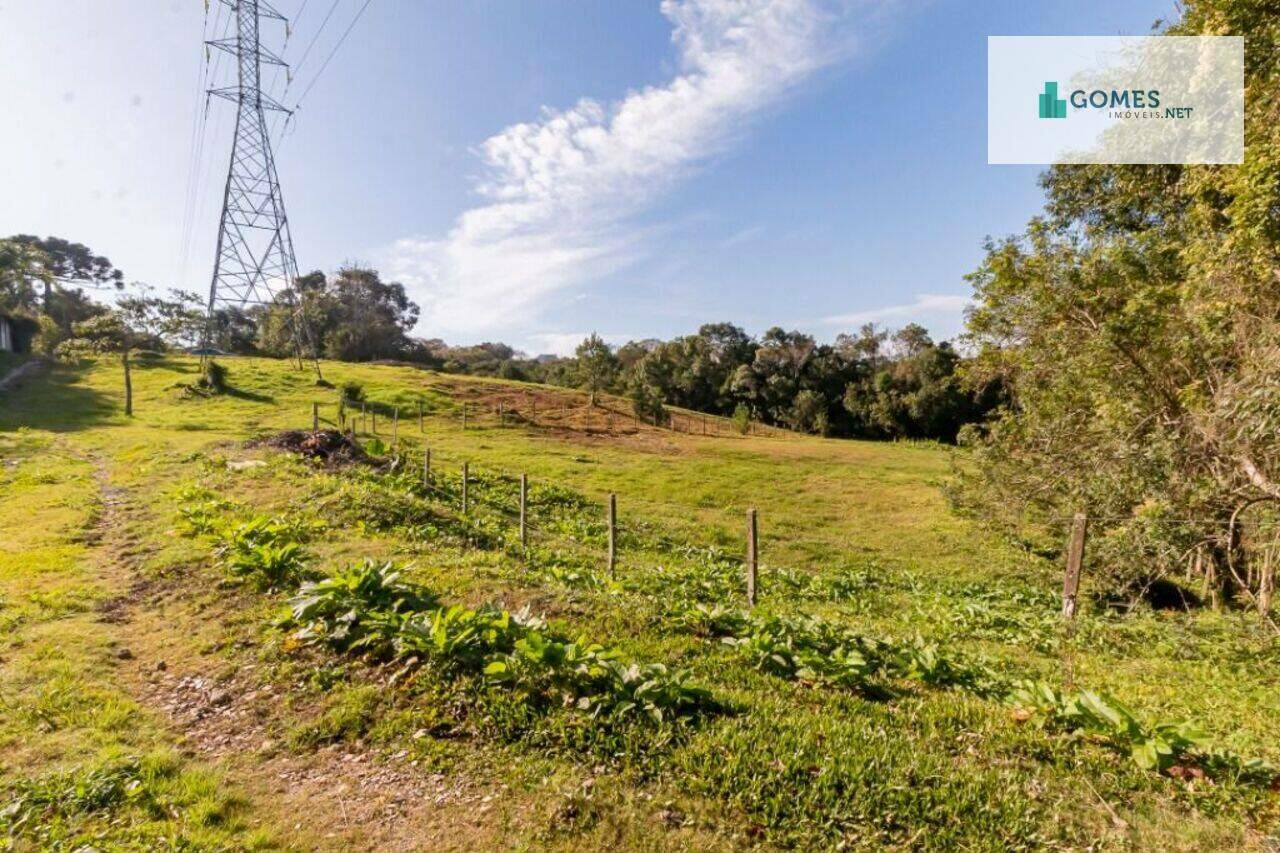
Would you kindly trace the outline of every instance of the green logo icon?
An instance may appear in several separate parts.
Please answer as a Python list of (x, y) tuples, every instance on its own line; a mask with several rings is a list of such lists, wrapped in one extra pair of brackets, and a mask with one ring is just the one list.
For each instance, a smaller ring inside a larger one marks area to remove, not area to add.
[(1058, 83), (1046, 81), (1044, 85), (1044, 93), (1039, 96), (1039, 118), (1043, 119), (1050, 118), (1066, 118), (1067, 104), (1065, 100), (1058, 98)]

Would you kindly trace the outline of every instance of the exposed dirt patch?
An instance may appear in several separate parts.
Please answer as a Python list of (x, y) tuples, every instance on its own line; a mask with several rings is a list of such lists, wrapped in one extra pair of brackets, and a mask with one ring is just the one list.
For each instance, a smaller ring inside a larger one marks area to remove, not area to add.
[(636, 417), (627, 399), (602, 394), (593, 407), (586, 394), (575, 390), (442, 379), (433, 384), (432, 388), (448, 395), (460, 403), (466, 403), (468, 423), (472, 425), (517, 427), (533, 430), (554, 438), (592, 446), (620, 445), (650, 453), (678, 454), (686, 449), (680, 440), (687, 435), (727, 435), (729, 430), (723, 419), (680, 412), (674, 413), (674, 424), (654, 425)]
[(107, 624), (125, 624), (129, 619), (130, 610), (152, 596), (157, 591), (157, 582), (147, 578), (135, 577), (126, 592), (106, 599), (98, 607), (98, 620)]
[(255, 818), (269, 823), (277, 840), (291, 847), (333, 849), (481, 849), (510, 834), (529, 819), (524, 806), (498, 779), (428, 773), (403, 751), (386, 756), (356, 741), (299, 753), (282, 743), (279, 734), (308, 709), (298, 707), (291, 685), (273, 683), (243, 648), (245, 617), (251, 602), (236, 590), (212, 590), (199, 570), (166, 579), (147, 577), (140, 568), (150, 549), (133, 532), (144, 517), (125, 492), (110, 485), (105, 468), (98, 468), (104, 501), (91, 535), (103, 579), (122, 592), (102, 605), (100, 619), (115, 627), (114, 655), (122, 683), (143, 705), (167, 720), (182, 749), (218, 768), (238, 790), (248, 795)]
[(127, 589), (102, 601), (98, 607), (98, 620), (107, 624), (122, 624), (128, 621), (129, 610), (151, 595), (156, 590), (156, 580), (129, 569), (135, 566), (138, 555), (145, 549), (131, 531), (130, 514), (124, 491), (111, 484), (104, 469), (99, 465), (95, 470), (95, 477), (98, 482), (100, 501), (91, 526), (84, 535), (85, 545), (100, 547), (104, 569), (122, 580), (127, 578)]
[(320, 462), (331, 467), (344, 467), (354, 465), (378, 466), (382, 464), (368, 455), (353, 438), (335, 430), (306, 431), (292, 430), (248, 442), (247, 447), (268, 447), (288, 451)]
[(312, 752), (292, 753), (271, 733), (280, 730), (279, 708), (289, 702), (288, 688), (257, 680), (252, 664), (242, 665), (232, 677), (220, 679), (196, 672), (178, 673), (152, 662), (139, 685), (140, 698), (172, 719), (190, 752), (222, 767), (246, 789), (283, 804), (282, 813), (305, 816), (305, 824), (293, 828), (310, 836), (334, 840), (334, 845), (366, 844), (402, 849), (426, 844), (426, 826), (456, 808), (455, 819), (460, 812), (494, 802), (495, 792), (464, 777), (424, 772), (405, 751), (383, 756), (357, 743), (332, 744)]

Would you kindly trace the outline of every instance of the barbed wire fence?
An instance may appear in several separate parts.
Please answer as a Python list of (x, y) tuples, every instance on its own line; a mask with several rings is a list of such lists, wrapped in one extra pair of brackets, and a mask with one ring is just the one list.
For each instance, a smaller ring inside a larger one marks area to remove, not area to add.
[[(401, 408), (393, 404), (340, 400), (333, 420), (322, 416), (323, 405), (312, 402), (309, 421), (313, 432), (327, 425), (355, 439), (364, 436), (380, 441), (388, 437), (387, 451), (397, 460), (402, 458), (401, 422), (411, 425), (416, 418), (417, 432), (423, 437), (420, 488), (450, 508), (457, 508), (463, 517), (497, 519), (512, 527), (521, 555), (531, 555), (530, 542), (574, 553), (586, 565), (603, 565), (612, 580), (621, 561), (628, 571), (667, 568), (647, 555), (677, 552), (692, 546), (663, 536), (648, 522), (619, 521), (617, 493), (609, 493), (593, 530), (550, 530), (533, 521), (535, 508), (529, 501), (529, 475), (495, 467), (477, 468), (466, 458), (442, 451), (426, 442), (426, 419), (453, 421), (460, 430), (494, 427), (558, 425), (544, 405), (542, 421), (537, 420), (536, 397), (530, 396), (531, 406), (524, 411), (501, 402), (484, 407), (465, 400), (450, 408), (429, 406), (421, 397), (401, 418)], [(1045, 523), (1061, 527), (1065, 540), (1061, 615), (1069, 624), (1077, 614), (1081, 583), (1087, 571), (1087, 544), (1091, 526), (1133, 524), (1178, 525), (1206, 531), (1199, 544), (1181, 557), (1186, 566), (1185, 581), (1200, 577), (1206, 599), (1224, 578), (1215, 575), (1219, 562), (1206, 559), (1206, 548), (1226, 526), (1228, 536), (1249, 535), (1257, 540), (1270, 536), (1260, 561), (1250, 561), (1243, 575), (1229, 559), (1226, 566), (1237, 586), (1274, 629), (1270, 614), (1275, 588), (1275, 566), (1280, 560), (1280, 518), (1260, 519), (1120, 516), (1080, 512), (1070, 517), (1050, 517)], [(741, 553), (704, 545), (716, 561), (742, 570), (740, 588), (748, 603), (754, 606), (761, 591), (761, 574), (792, 577), (812, 569), (760, 560), (759, 512), (754, 507), (744, 510)], [(777, 428), (760, 425), (761, 433), (743, 432), (740, 424), (719, 416), (683, 415), (688, 434), (714, 436), (787, 433)], [(638, 432), (643, 421), (634, 413), (622, 414), (606, 405), (593, 407), (609, 434), (625, 434), (618, 426)], [(490, 482), (502, 482), (512, 494), (500, 499), (493, 498)], [(451, 476), (443, 473), (444, 465), (457, 470), (457, 488), (445, 487)], [(583, 430), (590, 434), (589, 413)]]

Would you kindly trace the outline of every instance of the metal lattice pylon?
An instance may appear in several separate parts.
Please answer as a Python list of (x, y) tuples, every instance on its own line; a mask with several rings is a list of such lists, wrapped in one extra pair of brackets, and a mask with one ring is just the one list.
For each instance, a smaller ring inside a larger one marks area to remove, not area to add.
[(317, 355), (296, 287), (299, 272), (266, 122), (268, 110), (291, 115), (290, 111), (261, 90), (261, 69), (264, 64), (287, 67), (282, 59), (261, 46), (259, 35), (261, 20), (286, 20), (264, 0), (221, 0), (235, 15), (236, 36), (206, 42), (211, 47), (228, 53), (237, 61), (238, 85), (208, 90), (208, 94), (237, 104), (235, 132), (222, 210), (203, 346), (205, 352), (217, 344), (216, 318), (219, 308), (284, 307), (288, 313), (288, 321), (298, 363), (310, 360), (319, 376)]

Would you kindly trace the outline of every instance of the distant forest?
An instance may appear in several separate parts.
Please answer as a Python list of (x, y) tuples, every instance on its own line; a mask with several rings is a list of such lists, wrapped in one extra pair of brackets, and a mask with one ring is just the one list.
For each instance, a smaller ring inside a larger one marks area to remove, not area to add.
[[(826, 345), (799, 331), (773, 327), (757, 338), (732, 323), (705, 324), (692, 334), (668, 340), (646, 339), (611, 348), (595, 334), (584, 340), (573, 357), (528, 356), (501, 342), (454, 347), (441, 340), (411, 337), (420, 312), (399, 283), (383, 281), (376, 270), (349, 266), (330, 276), (317, 271), (299, 278), (296, 289), (319, 357), (347, 361), (404, 361), (447, 372), (544, 383), (628, 396), (641, 417), (656, 423), (664, 419), (667, 405), (829, 436), (955, 440), (962, 425), (982, 419), (1002, 398), (999, 382), (970, 385), (962, 379), (964, 360), (949, 342), (935, 342), (923, 327), (913, 324), (892, 332), (869, 324)], [(205, 325), (203, 298), (177, 290), (164, 296), (141, 284), (124, 291), (122, 272), (84, 245), (61, 239), (19, 235), (0, 242), (0, 312), (24, 321), (30, 348), (51, 355), (89, 350), (152, 349), (191, 349), (199, 344)], [(219, 312), (215, 319), (215, 344), (222, 352), (286, 357), (294, 353), (286, 305)], [(121, 290), (110, 307), (86, 294), (85, 289)]]

